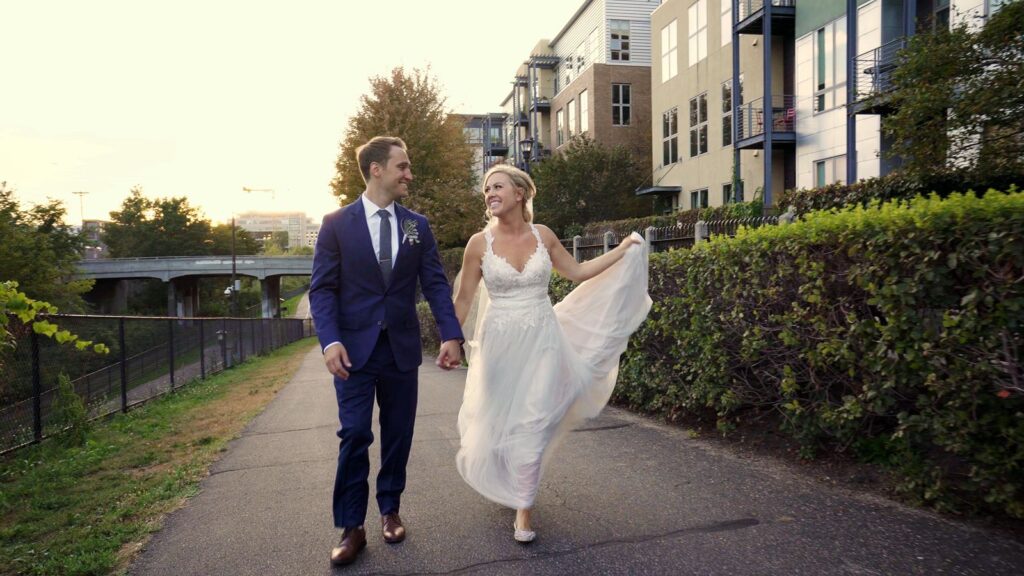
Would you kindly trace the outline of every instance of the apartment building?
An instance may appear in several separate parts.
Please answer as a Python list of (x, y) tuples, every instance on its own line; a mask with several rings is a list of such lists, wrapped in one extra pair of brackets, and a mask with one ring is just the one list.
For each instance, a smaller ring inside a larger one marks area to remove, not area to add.
[(653, 185), (639, 192), (664, 196), (666, 206), (679, 209), (706, 207), (760, 196), (770, 205), (785, 188), (808, 188), (884, 175), (899, 164), (887, 155), (891, 145), (881, 133), (881, 118), (892, 110), (863, 104), (865, 98), (887, 87), (898, 53), (912, 34), (929, 32), (957, 21), (982, 22), (1003, 2), (990, 0), (666, 0), (652, 15), (653, 40), (652, 105), (654, 115), (662, 118), (651, 134)]
[(557, 152), (576, 136), (584, 134), (603, 145), (626, 145), (644, 163), (650, 155), (649, 135), (651, 130), (650, 91), (651, 42), (650, 15), (659, 5), (658, 0), (586, 0), (552, 40), (540, 40), (516, 72), (511, 90), (500, 104), (507, 115), (504, 132), (509, 148), (509, 161), (519, 165)]
[(295, 248), (301, 246), (315, 247), (320, 224), (301, 212), (248, 212), (240, 214), (236, 217), (236, 226), (250, 232), (259, 242), (265, 242), (270, 239), (275, 232), (288, 232), (288, 248)]
[(456, 114), (464, 123), (464, 137), (473, 150), (474, 156), (474, 173), (481, 177), (494, 164), (502, 162), (508, 154), (508, 147), (503, 129), (506, 118), (505, 113), (490, 113), (486, 114)]

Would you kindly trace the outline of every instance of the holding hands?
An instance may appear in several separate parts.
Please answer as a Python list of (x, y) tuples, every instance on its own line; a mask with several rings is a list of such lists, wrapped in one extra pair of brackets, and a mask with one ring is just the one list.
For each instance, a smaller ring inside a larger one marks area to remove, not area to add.
[(461, 364), (461, 355), (460, 344), (458, 340), (452, 339), (442, 343), (436, 363), (436, 365), (445, 370), (450, 370), (457, 367)]

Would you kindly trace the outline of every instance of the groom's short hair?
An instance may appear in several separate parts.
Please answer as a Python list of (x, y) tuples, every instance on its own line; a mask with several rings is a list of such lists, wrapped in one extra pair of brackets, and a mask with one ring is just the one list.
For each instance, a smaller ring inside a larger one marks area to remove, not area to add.
[(370, 141), (356, 149), (356, 157), (360, 170), (365, 182), (368, 182), (370, 175), (370, 165), (375, 162), (385, 167), (390, 156), (391, 148), (396, 146), (407, 151), (407, 147), (403, 140), (397, 137), (385, 136), (378, 136), (371, 139)]

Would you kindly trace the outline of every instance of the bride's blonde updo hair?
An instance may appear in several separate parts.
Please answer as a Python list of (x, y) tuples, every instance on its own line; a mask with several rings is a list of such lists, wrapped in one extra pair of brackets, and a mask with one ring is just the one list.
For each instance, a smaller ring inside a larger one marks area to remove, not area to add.
[[(496, 173), (501, 173), (507, 175), (514, 187), (523, 192), (522, 213), (524, 221), (528, 223), (532, 222), (533, 217), (532, 204), (532, 200), (536, 193), (536, 187), (529, 174), (511, 165), (505, 164), (497, 164), (488, 170), (483, 178), (481, 192), (485, 189), (488, 181), (491, 176)], [(494, 220), (489, 208), (486, 213), (489, 220)]]

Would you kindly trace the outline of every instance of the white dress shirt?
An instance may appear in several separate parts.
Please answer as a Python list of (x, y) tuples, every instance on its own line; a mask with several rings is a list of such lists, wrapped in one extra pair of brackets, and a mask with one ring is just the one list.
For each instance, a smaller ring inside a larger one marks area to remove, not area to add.
[[(365, 193), (360, 196), (360, 200), (363, 205), (367, 224), (371, 239), (375, 259), (379, 260), (380, 244), (380, 232), (381, 216), (377, 213), (381, 208), (368, 199)], [(394, 202), (383, 208), (391, 214), (391, 232), (392, 240), (391, 244), (392, 252), (391, 256), (393, 269), (395, 262), (399, 246), (398, 224), (395, 209)], [(323, 348), (324, 353), (329, 348), (341, 342), (336, 342), (330, 343)]]
[(386, 207), (379, 207), (367, 198), (365, 193), (360, 196), (365, 212), (367, 225), (369, 230), (374, 253), (379, 261), (380, 243), (380, 231), (381, 217), (377, 212), (382, 208), (388, 211), (391, 216), (390, 220), (391, 228), (391, 246), (392, 252), (391, 256), (393, 269), (395, 262), (399, 245), (399, 234), (395, 206), (393, 202)]

